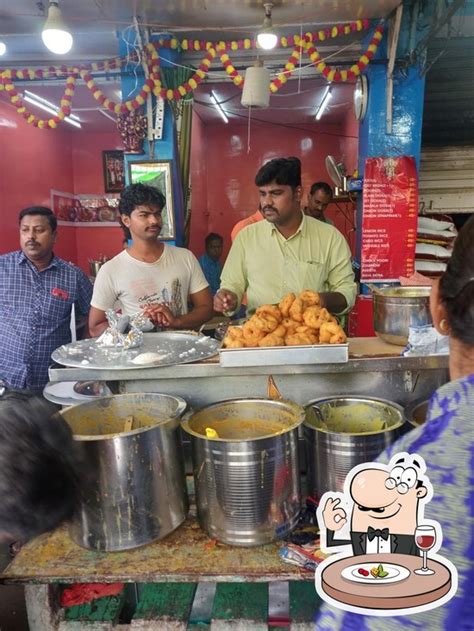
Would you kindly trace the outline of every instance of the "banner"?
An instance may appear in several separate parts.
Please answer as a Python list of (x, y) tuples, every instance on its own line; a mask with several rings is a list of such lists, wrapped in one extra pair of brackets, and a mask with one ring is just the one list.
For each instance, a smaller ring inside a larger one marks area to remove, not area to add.
[(400, 276), (411, 276), (414, 272), (414, 265), (417, 229), (418, 195), (417, 170), (414, 157), (403, 156), (392, 158), (367, 158), (365, 166), (363, 193), (362, 236), (361, 255), (361, 282), (397, 282)]
[(107, 227), (118, 226), (119, 215), (118, 211), (119, 195), (79, 195), (51, 190), (51, 207), (58, 220), (58, 225), (73, 225), (77, 227), (86, 226)]

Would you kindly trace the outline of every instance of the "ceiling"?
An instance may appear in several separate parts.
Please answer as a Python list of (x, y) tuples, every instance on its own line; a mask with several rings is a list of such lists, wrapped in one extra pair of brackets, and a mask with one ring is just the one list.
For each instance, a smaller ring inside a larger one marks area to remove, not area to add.
[[(118, 33), (128, 29), (134, 32), (134, 19), (150, 28), (154, 32), (172, 32), (179, 38), (187, 37), (212, 40), (253, 37), (263, 20), (263, 0), (58, 0), (63, 16), (74, 37), (74, 45), (70, 54), (61, 57), (50, 54), (41, 42), (41, 30), (44, 23), (46, 0), (0, 0), (0, 40), (7, 45), (7, 52), (0, 60), (0, 67), (26, 67), (78, 63), (116, 57), (119, 49)], [(460, 12), (453, 21), (449, 40), (444, 29), (430, 45), (429, 52), (423, 134), (423, 143), (474, 140), (474, 117), (472, 113), (472, 101), (474, 94), (474, 19)], [(358, 18), (376, 18), (389, 16), (400, 0), (274, 0), (273, 21), (281, 35), (292, 34)], [(276, 124), (299, 125), (314, 124), (314, 116), (327, 82), (311, 68), (303, 68), (298, 78), (290, 81), (276, 94), (271, 96), (270, 107), (264, 110), (252, 110), (252, 121), (265, 120)], [(210, 102), (210, 90), (214, 91), (230, 119), (246, 124), (249, 110), (240, 105), (241, 92), (226, 76), (218, 61), (211, 67), (212, 83), (203, 83), (195, 92), (195, 110), (205, 123), (216, 123), (220, 121), (219, 115)], [(79, 80), (72, 111), (83, 121), (83, 129), (88, 131), (114, 130), (114, 121), (105, 118), (85, 86)], [(361, 34), (324, 42), (317, 47), (324, 57), (331, 57), (333, 63), (350, 64), (359, 57)], [(351, 107), (353, 86), (336, 84), (330, 109), (323, 115), (322, 124), (340, 122)], [(20, 90), (26, 88), (58, 104), (64, 86), (62, 82), (36, 82), (15, 83)], [(263, 54), (265, 64), (274, 75), (282, 68), (289, 55), (288, 49), (278, 49)], [(119, 77), (110, 76), (98, 80), (102, 91), (110, 98), (118, 100), (120, 93)], [(241, 72), (254, 61), (255, 51), (231, 53), (234, 64)], [(203, 53), (185, 53), (182, 58), (183, 65), (197, 66)], [(6, 99), (5, 92), (0, 92), (0, 99)]]
[[(264, 20), (263, 0), (60, 0), (59, 4), (65, 21), (72, 33), (74, 40), (73, 50), (67, 55), (59, 57), (48, 52), (41, 40), (41, 30), (44, 23), (47, 4), (31, 0), (2, 0), (0, 4), (0, 40), (7, 45), (7, 54), (0, 58), (0, 67), (26, 67), (78, 63), (116, 57), (119, 47), (118, 34), (128, 28), (134, 34), (134, 19), (149, 26), (152, 32), (171, 32), (179, 38), (187, 37), (211, 40), (253, 38)], [(348, 22), (357, 18), (387, 17), (400, 0), (346, 0), (340, 3), (329, 0), (275, 0), (272, 14), (274, 24), (282, 35), (317, 29), (339, 22)], [(288, 82), (277, 94), (271, 97), (270, 108), (252, 112), (252, 119), (294, 125), (314, 123), (314, 117), (327, 82), (311, 68), (303, 69), (299, 78)], [(249, 111), (240, 104), (241, 91), (227, 77), (218, 61), (211, 69), (213, 85), (204, 82), (195, 93), (195, 110), (205, 123), (215, 123), (221, 119), (210, 101), (210, 90), (214, 90), (231, 120), (245, 123)], [(86, 87), (79, 80), (73, 104), (73, 111), (84, 123), (83, 128), (89, 131), (113, 129), (114, 122), (104, 117)], [(351, 63), (359, 57), (362, 33), (327, 42), (317, 48), (339, 64)], [(351, 105), (353, 87), (349, 85), (337, 85), (323, 123), (340, 122)], [(64, 87), (62, 82), (14, 82), (19, 89), (26, 88), (55, 103), (59, 102)], [(289, 49), (278, 49), (262, 55), (273, 76), (282, 69), (290, 53)], [(232, 53), (233, 62), (240, 72), (255, 61), (255, 51)], [(118, 100), (120, 85), (117, 77), (109, 77), (108, 81), (102, 81), (100, 87), (106, 96)], [(182, 58), (182, 64), (197, 66), (203, 53), (186, 53)]]

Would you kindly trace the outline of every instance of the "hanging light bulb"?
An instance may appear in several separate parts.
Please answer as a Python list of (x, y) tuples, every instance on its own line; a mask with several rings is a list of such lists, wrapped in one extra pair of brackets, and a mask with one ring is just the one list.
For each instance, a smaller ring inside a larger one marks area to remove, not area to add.
[(56, 1), (49, 1), (48, 16), (42, 31), (42, 38), (43, 42), (48, 49), (55, 54), (63, 55), (70, 51), (73, 43), (73, 39), (71, 34), (67, 29), (62, 17), (61, 11)]
[(276, 46), (278, 38), (273, 27), (272, 22), (271, 11), (273, 6), (273, 2), (267, 2), (263, 4), (265, 11), (265, 16), (262, 28), (261, 28), (257, 34), (257, 45), (261, 48), (267, 50), (271, 50)]
[(4, 42), (0, 41), (0, 56), (3, 56), (6, 52), (6, 46)]

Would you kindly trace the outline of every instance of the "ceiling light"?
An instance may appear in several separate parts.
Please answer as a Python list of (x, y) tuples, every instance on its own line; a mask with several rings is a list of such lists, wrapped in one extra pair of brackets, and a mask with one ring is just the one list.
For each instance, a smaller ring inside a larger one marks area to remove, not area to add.
[(265, 11), (265, 16), (262, 28), (261, 28), (257, 34), (257, 45), (261, 48), (267, 50), (273, 49), (277, 45), (278, 38), (273, 27), (272, 22), (271, 11), (273, 6), (273, 2), (268, 2), (263, 4)]
[[(59, 109), (57, 106), (43, 98), (27, 90), (24, 91), (23, 99), (27, 102), (53, 115), (58, 115)], [(78, 117), (72, 114), (64, 118), (66, 122), (78, 128), (83, 128)]]
[(61, 10), (59, 9), (58, 2), (54, 1), (49, 1), (48, 16), (42, 31), (42, 36), (43, 42), (48, 49), (55, 54), (63, 55), (70, 51), (73, 43), (73, 39), (71, 34), (68, 30), (62, 18)]
[(321, 102), (316, 113), (315, 120), (320, 120), (325, 110), (326, 110), (330, 100), (331, 100), (332, 96), (331, 86), (328, 86)]
[(104, 116), (115, 123), (117, 122), (117, 119), (107, 111), (102, 109), (97, 110)]
[(226, 123), (230, 122), (226, 114), (221, 105), (214, 94), (212, 90), (210, 96), (212, 102), (225, 122)]
[(6, 52), (6, 47), (5, 43), (0, 41), (0, 56), (3, 56)]

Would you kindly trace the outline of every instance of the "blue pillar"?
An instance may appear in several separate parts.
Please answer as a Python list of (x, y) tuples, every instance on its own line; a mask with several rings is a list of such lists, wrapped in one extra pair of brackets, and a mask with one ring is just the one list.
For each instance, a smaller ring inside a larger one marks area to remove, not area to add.
[[(171, 160), (175, 236), (175, 240), (166, 242), (171, 244), (182, 245), (184, 236), (184, 207), (181, 178), (179, 164), (179, 154), (177, 141), (175, 120), (169, 103), (165, 99), (165, 106), (162, 139), (153, 141), (153, 148), (146, 139), (143, 146), (144, 154), (125, 154), (126, 183), (130, 184), (129, 173), (129, 166), (130, 162), (150, 160), (152, 161)], [(136, 64), (129, 64), (124, 70), (121, 78), (122, 100), (130, 100), (139, 92), (144, 81), (144, 75), (143, 68)], [(178, 64), (181, 56), (178, 50), (166, 49), (160, 49), (160, 66), (165, 67), (171, 67), (170, 61)], [(119, 50), (121, 57), (125, 56), (133, 50), (130, 46), (135, 40), (135, 33), (129, 30), (121, 34)], [(171, 36), (160, 34), (151, 39), (164, 39), (171, 38)], [(156, 106), (156, 99), (152, 94), (153, 106)]]
[[(387, 134), (386, 116), (387, 70), (387, 28), (374, 60), (368, 67), (366, 74), (368, 82), (368, 102), (366, 115), (359, 128), (359, 155), (358, 164), (359, 174), (363, 177), (366, 158), (371, 157), (394, 157), (404, 155), (413, 156), (419, 169), (425, 81), (420, 65), (410, 65), (402, 68), (395, 65), (393, 78), (392, 119), (392, 132)], [(422, 2), (405, 2), (397, 51), (397, 59), (403, 58), (427, 32), (434, 7), (425, 7), (422, 14)], [(357, 232), (356, 259), (360, 262), (361, 246), (362, 204), (362, 194), (357, 200)], [(371, 39), (372, 33), (366, 37), (366, 44)], [(437, 3), (426, 3), (431, 6)]]

